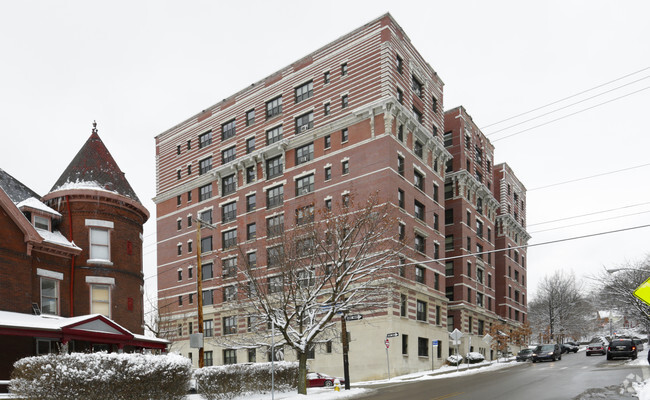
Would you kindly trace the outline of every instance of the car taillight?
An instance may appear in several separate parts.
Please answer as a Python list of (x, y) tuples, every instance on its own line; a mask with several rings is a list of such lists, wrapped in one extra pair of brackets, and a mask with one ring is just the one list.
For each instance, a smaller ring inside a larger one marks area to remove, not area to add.
[(635, 351), (636, 350), (636, 346), (632, 346), (632, 350)]
[(612, 350), (611, 346), (608, 346), (607, 350), (610, 351)]

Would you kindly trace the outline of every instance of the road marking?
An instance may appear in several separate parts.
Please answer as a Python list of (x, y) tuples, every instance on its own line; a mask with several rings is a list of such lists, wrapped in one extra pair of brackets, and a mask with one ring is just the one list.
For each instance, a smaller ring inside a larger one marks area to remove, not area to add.
[(450, 398), (465, 393), (463, 392), (454, 392), (456, 393), (452, 393), (433, 398), (430, 400), (441, 400)]

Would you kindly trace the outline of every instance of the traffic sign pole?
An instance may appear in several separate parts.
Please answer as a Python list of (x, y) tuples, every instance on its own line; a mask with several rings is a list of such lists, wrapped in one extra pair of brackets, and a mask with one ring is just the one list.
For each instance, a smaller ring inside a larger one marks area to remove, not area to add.
[(388, 351), (389, 347), (389, 339), (387, 339), (385, 340), (386, 348), (386, 355), (387, 363), (388, 379), (390, 382), (390, 370), (389, 355)]

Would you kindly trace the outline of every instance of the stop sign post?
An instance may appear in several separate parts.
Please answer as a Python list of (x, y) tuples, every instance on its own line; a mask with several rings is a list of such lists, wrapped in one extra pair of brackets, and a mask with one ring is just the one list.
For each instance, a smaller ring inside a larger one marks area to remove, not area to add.
[(386, 339), (385, 341), (385, 345), (387, 349), (389, 348), (390, 344), (389, 339)]

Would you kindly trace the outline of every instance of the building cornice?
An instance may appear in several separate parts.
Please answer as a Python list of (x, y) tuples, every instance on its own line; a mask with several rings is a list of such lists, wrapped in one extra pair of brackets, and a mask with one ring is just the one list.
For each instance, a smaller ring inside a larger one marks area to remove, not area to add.
[(504, 231), (513, 231), (518, 234), (521, 239), (523, 245), (527, 244), (528, 240), (532, 237), (526, 230), (512, 215), (508, 214), (501, 214), (496, 216), (496, 222), (497, 226), (500, 225), (504, 228)]

